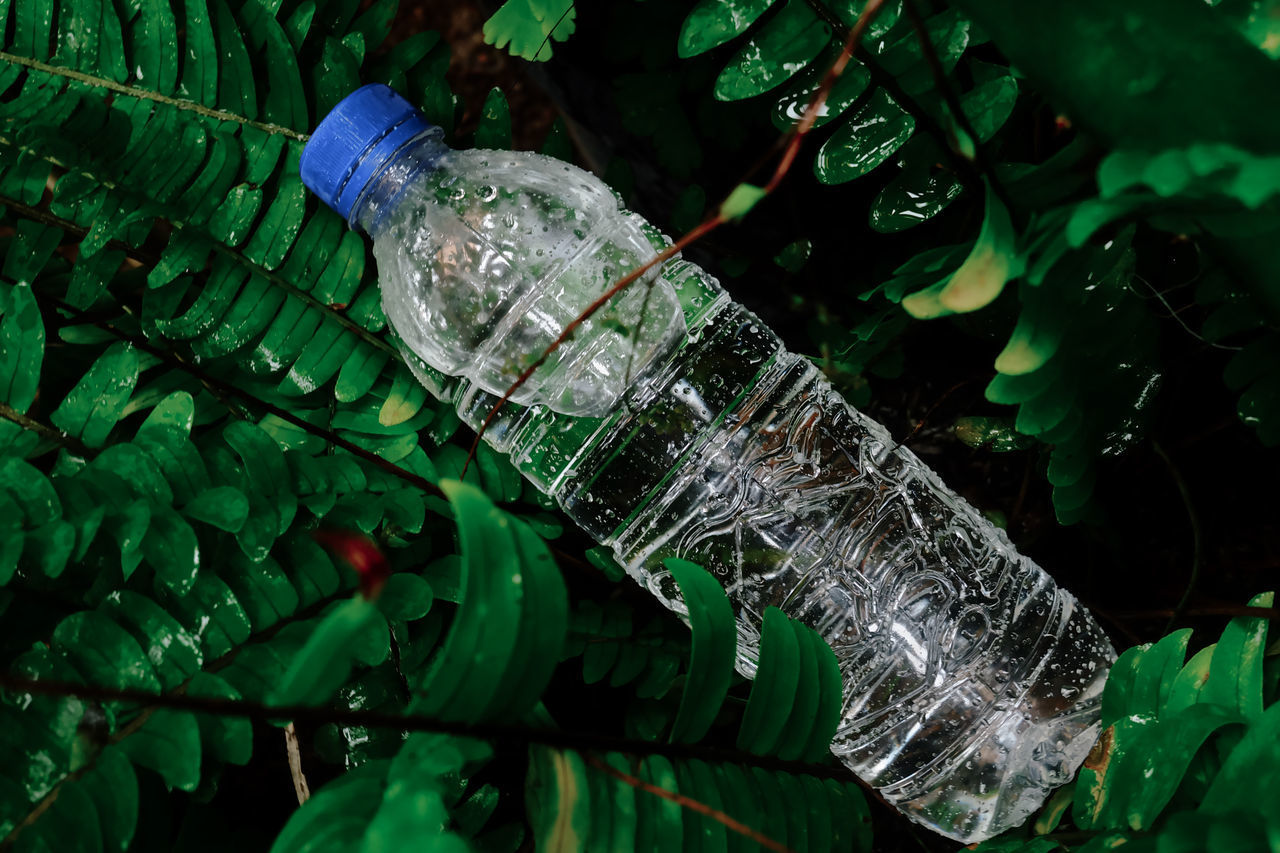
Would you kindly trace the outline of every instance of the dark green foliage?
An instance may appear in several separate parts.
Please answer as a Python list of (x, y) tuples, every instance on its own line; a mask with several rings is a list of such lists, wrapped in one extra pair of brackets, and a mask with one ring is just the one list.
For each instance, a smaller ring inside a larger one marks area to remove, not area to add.
[[(710, 850), (758, 849), (753, 832), (795, 851), (870, 851), (870, 817), (860, 791), (850, 784), (778, 771), (745, 770), (730, 764), (711, 764), (697, 760), (669, 761), (656, 755), (636, 762), (614, 752), (599, 758), (567, 750), (536, 748), (532, 751), (527, 801), (536, 849), (569, 851)], [(672, 795), (704, 804), (701, 810), (682, 809), (678, 801), (651, 795), (644, 786), (658, 787)]]
[[(280, 758), (251, 751), (280, 711), (411, 716), (415, 724), (495, 724), (522, 749), (346, 717), (299, 731), (324, 783), (275, 838), (275, 850), (328, 849), (748, 849), (756, 842), (706, 813), (722, 813), (792, 850), (871, 849), (867, 801), (849, 784), (819, 777), (842, 706), (837, 658), (815, 632), (769, 609), (752, 685), (733, 673), (738, 651), (733, 611), (715, 579), (692, 563), (672, 563), (690, 627), (572, 569), (577, 541), (554, 514), (507, 460), (483, 446), (460, 483), (467, 450), (444, 376), (408, 370), (385, 323), (366, 241), (303, 190), (296, 164), (309, 127), (361, 82), (389, 82), (452, 135), (458, 102), (443, 80), (450, 52), (433, 32), (387, 44), (395, 2), (9, 0), (0, 18), (0, 675), (131, 691), (100, 701), (7, 687), (0, 697), (0, 836), (19, 850), (128, 850), (165, 835), (146, 819), (196, 800), (219, 816), (236, 766), (259, 762), (286, 782)], [(929, 221), (906, 255), (828, 284), (808, 327), (822, 366), (857, 405), (871, 399), (866, 375), (896, 376), (915, 319), (948, 316), (994, 364), (985, 396), (1003, 409), (956, 424), (962, 440), (985, 453), (1043, 444), (1056, 512), (1064, 523), (1091, 516), (1099, 462), (1141, 441), (1162, 381), (1169, 381), (1151, 289), (1139, 274), (1145, 237), (1158, 232), (1196, 246), (1195, 333), (1232, 354), (1224, 377), (1263, 444), (1280, 442), (1280, 310), (1276, 290), (1275, 66), (1239, 35), (1273, 53), (1264, 22), (1237, 3), (1079, 4), (1025, 14), (998, 0), (917, 5), (953, 100), (937, 84), (907, 7), (888, 3), (817, 117), (811, 169), (789, 176), (818, 192), (867, 194), (851, 215), (890, 235)], [(1074, 787), (1058, 792), (1031, 829), (981, 849), (1253, 849), (1280, 830), (1255, 804), (1277, 800), (1277, 672), (1262, 619), (1242, 617), (1184, 665), (1189, 630), (1125, 653), (1106, 691), (1104, 738)], [(640, 63), (608, 81), (624, 129), (652, 145), (659, 166), (680, 183), (671, 223), (689, 229), (733, 186), (723, 214), (746, 225), (781, 209), (761, 202), (760, 178), (713, 185), (707, 136), (756, 156), (769, 140), (742, 115), (785, 130), (800, 117), (863, 4), (801, 0), (702, 0), (691, 7), (650, 1), (619, 13), (620, 46)], [(573, 3), (509, 0), (485, 26), (485, 40), (540, 61), (575, 30)], [(805, 277), (832, 248), (787, 224), (761, 255), (774, 276)], [(651, 743), (650, 752), (542, 745), (585, 721), (573, 701), (601, 702), (589, 730)], [(510, 148), (514, 100), (493, 88), (467, 145)], [(1047, 99), (1082, 131), (1030, 150), (1018, 136)], [(367, 566), (316, 543), (318, 530), (368, 533)], [(250, 717), (151, 703), (157, 694), (258, 708)], [(626, 195), (652, 176), (615, 156), (607, 176)], [(734, 749), (732, 762), (662, 756), (701, 743)], [(559, 119), (542, 150), (571, 161), (575, 139)], [(585, 555), (614, 582), (625, 574), (605, 551)], [(1067, 813), (1085, 840), (1052, 837)], [(776, 759), (811, 763), (795, 772), (761, 769)], [(756, 261), (724, 257), (727, 275)], [(675, 19), (671, 33), (640, 23)]]
[(470, 784), (471, 776), (492, 758), (492, 749), (482, 742), (430, 734), (416, 734), (407, 739), (394, 758), (369, 762), (324, 787), (293, 815), (271, 849), (275, 853), (316, 849), (352, 849), (384, 851), (402, 849), (406, 843), (429, 845), (430, 850), (465, 851), (475, 848), (465, 842), (471, 840), (482, 849), (513, 851), (522, 840), (521, 826), (485, 827), (497, 799), (491, 786)]
[[(979, 851), (1108, 850), (1121, 844), (1139, 849), (1262, 850), (1277, 830), (1277, 814), (1256, 804), (1273, 800), (1279, 784), (1280, 696), (1265, 678), (1266, 618), (1240, 616), (1232, 620), (1217, 643), (1206, 647), (1183, 665), (1191, 630), (1178, 630), (1155, 643), (1130, 648), (1116, 661), (1103, 698), (1102, 723), (1106, 728), (1074, 784), (1071, 820), (1086, 837), (1058, 843), (1052, 837), (1027, 840), (1012, 837), (979, 845)], [(1054, 830), (1065, 809), (1065, 797), (1060, 804), (1050, 803), (1044, 811), (1053, 815), (1050, 822), (1037, 822), (1035, 832), (1042, 835)], [(1271, 607), (1275, 594), (1265, 592), (1249, 602), (1255, 607)]]

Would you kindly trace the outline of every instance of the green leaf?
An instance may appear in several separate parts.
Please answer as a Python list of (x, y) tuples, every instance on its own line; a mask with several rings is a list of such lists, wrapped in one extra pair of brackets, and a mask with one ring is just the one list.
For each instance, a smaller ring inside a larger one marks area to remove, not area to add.
[(977, 240), (964, 262), (949, 278), (933, 286), (907, 296), (902, 302), (903, 308), (913, 316), (922, 319), (930, 319), (954, 313), (967, 313), (984, 307), (996, 298), (1009, 280), (1022, 274), (1022, 262), (1016, 251), (1016, 234), (1007, 210), (988, 183), (983, 224)]
[(396, 14), (397, 0), (374, 0), (353, 20), (348, 36), (360, 33), (366, 46), (371, 51), (382, 46), (390, 31)]
[(1231, 752), (1211, 784), (1200, 806), (1202, 811), (1215, 814), (1227, 814), (1240, 809), (1242, 804), (1274, 802), (1274, 797), (1280, 789), (1280, 704), (1273, 704), (1262, 714), (1252, 720), (1245, 735)]
[(285, 167), (279, 178), (275, 194), (242, 252), (245, 257), (269, 270), (273, 270), (281, 264), (296, 238), (303, 222), (306, 203), (306, 191), (297, 172), (297, 165), (302, 149), (302, 144), (290, 139), (285, 150)]
[(1118, 826), (1125, 824), (1136, 830), (1148, 829), (1159, 816), (1174, 794), (1187, 768), (1201, 746), (1210, 735), (1227, 725), (1244, 722), (1235, 711), (1211, 705), (1195, 705), (1147, 727), (1135, 737), (1127, 754), (1118, 763), (1114, 758), (1107, 782), (1111, 802), (1110, 809)]
[(48, 227), (41, 223), (28, 220), (23, 220), (18, 223), (13, 240), (5, 257), (3, 269), (0, 273), (5, 278), (19, 285), (30, 285), (44, 268), (61, 242), (62, 233), (60, 229)]
[(1002, 374), (1015, 375), (1024, 375), (1038, 370), (1057, 352), (1065, 332), (1062, 314), (1058, 311), (1059, 305), (1044, 296), (1044, 290), (1024, 284), (1018, 291), (1023, 303), (1023, 308), (1013, 332), (1004, 348), (996, 358), (995, 369)]
[[(684, 850), (682, 840), (684, 822), (692, 819), (692, 813), (684, 809), (679, 802), (653, 796), (639, 797), (640, 812), (639, 829), (641, 834), (636, 843), (636, 850)], [(679, 792), (679, 785), (674, 767), (668, 759), (657, 755), (650, 755), (640, 763), (640, 771), (637, 775), (648, 784), (673, 793)]]
[(668, 558), (664, 565), (678, 585), (686, 608), (693, 638), (688, 677), (670, 736), (672, 742), (698, 742), (709, 729), (725, 699), (733, 672), (736, 650), (736, 623), (730, 603), (719, 583), (710, 573), (695, 564), (675, 558)]
[(523, 586), (523, 568), (515, 545), (512, 519), (495, 507), (479, 490), (456, 481), (442, 480), (439, 484), (447, 496), (457, 523), (463, 562), (459, 609), (440, 655), (440, 660), (420, 701), (422, 713), (438, 714), (447, 719), (480, 719), (491, 706), (501, 678), (516, 648), (526, 590)]
[(171, 613), (199, 640), (206, 660), (218, 658), (244, 643), (251, 631), (249, 619), (236, 597), (225, 583), (211, 573), (201, 573), (189, 593), (179, 596), (165, 590), (162, 598), (165, 608)]
[(790, 626), (795, 634), (800, 657), (799, 662), (799, 674), (795, 698), (774, 750), (779, 757), (789, 760), (798, 760), (804, 753), (815, 725), (822, 699), (820, 666), (824, 663), (816, 652), (815, 639), (820, 639), (807, 627), (795, 620), (790, 620)]
[[(1200, 701), (1214, 703), (1237, 711), (1247, 719), (1255, 719), (1263, 713), (1262, 680), (1262, 661), (1266, 645), (1267, 619), (1263, 617), (1234, 617), (1224, 630), (1216, 649), (1208, 678), (1200, 695)], [(1260, 594), (1249, 601), (1250, 606), (1271, 607), (1274, 600), (1274, 592)]]
[(531, 527), (513, 519), (515, 546), (519, 554), (524, 595), (516, 647), (503, 673), (488, 712), (496, 716), (520, 718), (538, 701), (550, 682), (563, 651), (568, 620), (568, 594), (564, 582), (547, 546)]
[(532, 61), (544, 61), (551, 58), (553, 40), (564, 41), (574, 32), (576, 12), (573, 0), (507, 0), (483, 25), (484, 42), (500, 49), (507, 48), (511, 54)]
[(63, 431), (77, 438), (90, 447), (102, 447), (115, 424), (120, 417), (137, 381), (140, 366), (137, 351), (131, 346), (122, 342), (113, 345), (98, 359), (57, 408), (50, 415), (50, 420)]
[(272, 542), (287, 530), (297, 511), (297, 498), (289, 487), (291, 479), (280, 448), (261, 428), (242, 421), (235, 421), (224, 430), (224, 439), (243, 461), (244, 488), (239, 489), (250, 498), (250, 515), (237, 534), (237, 539), (245, 553), (253, 559), (260, 560), (265, 556)]
[(863, 176), (884, 162), (904, 145), (915, 130), (915, 120), (905, 112), (882, 90), (877, 89), (872, 95), (870, 101), (853, 116), (842, 123), (820, 148), (814, 163), (814, 174), (823, 184), (838, 184)]
[(277, 705), (312, 705), (327, 702), (350, 674), (358, 639), (376, 622), (383, 621), (377, 607), (361, 596), (339, 604), (324, 617), (311, 634), (305, 645), (294, 657), (288, 669), (271, 695), (271, 703)]
[(250, 505), (248, 498), (239, 489), (229, 486), (218, 486), (203, 491), (181, 508), (181, 512), (188, 517), (228, 532), (237, 533), (242, 529), (249, 515)]
[[(194, 715), (198, 725), (202, 748), (208, 756), (227, 763), (239, 765), (247, 764), (251, 756), (253, 741), (252, 722), (245, 717), (199, 713)], [(186, 695), (195, 698), (241, 700), (240, 694), (220, 677), (209, 672), (199, 672), (192, 677), (186, 686)]]
[(587, 769), (580, 755), (573, 750), (557, 750), (533, 745), (530, 749), (529, 775), (525, 787), (526, 807), (532, 827), (534, 842), (538, 850), (573, 851), (586, 851), (593, 819)]
[(40, 312), (29, 285), (18, 285), (9, 289), (7, 293), (0, 292), (0, 400), (20, 413), (26, 413), (34, 400), (37, 392), (44, 352), (45, 333)]
[(150, 430), (161, 430), (167, 427), (176, 428), (182, 435), (189, 435), (194, 424), (195, 412), (195, 404), (191, 394), (185, 391), (174, 391), (166, 396), (154, 407), (138, 430), (138, 437), (145, 437)]
[[(1280, 68), (1260, 51), (1241, 49), (1242, 38), (1216, 10), (1196, 0), (1135, 0), (1121, 6), (1100, 0), (1054, 6), (1037, 15), (1035, 27), (1025, 26), (1024, 7), (1014, 0), (961, 0), (955, 6), (992, 38), (1002, 53), (1055, 108), (1108, 147), (1153, 151), (1211, 141), (1225, 142), (1250, 151), (1272, 151), (1280, 134), (1280, 115), (1255, 109), (1257, 98), (1280, 87)], [(1193, 65), (1170, 64), (1169, 56), (1196, 55)], [(1077, 48), (1084, 44), (1093, 46), (1083, 54)]]
[(1015, 77), (1003, 74), (983, 83), (963, 95), (960, 100), (962, 110), (969, 119), (977, 138), (977, 143), (987, 142), (1005, 124), (1012, 112), (1018, 95), (1018, 87)]
[(411, 621), (423, 618), (431, 609), (434, 597), (431, 585), (418, 575), (403, 572), (394, 574), (386, 581), (377, 601), (377, 606), (389, 620)]
[(1132, 695), (1128, 707), (1128, 713), (1162, 716), (1167, 705), (1174, 682), (1183, 665), (1188, 642), (1192, 633), (1191, 629), (1181, 629), (1163, 638), (1152, 646), (1143, 656), (1135, 678)]
[(817, 16), (803, 0), (789, 0), (786, 4), (757, 34), (742, 47), (717, 78), (713, 91), (716, 98), (725, 101), (738, 100), (760, 94), (785, 82), (815, 58), (830, 41), (831, 28)]
[(297, 58), (285, 32), (263, 0), (247, 0), (236, 8), (236, 16), (242, 25), (245, 43), (252, 52), (265, 52), (266, 88), (267, 95), (261, 106), (261, 117), (267, 121), (300, 130), (308, 128), (309, 123)]
[[(916, 95), (934, 88), (934, 73), (923, 57), (921, 39), (912, 26), (880, 54), (877, 61), (885, 71), (898, 78), (897, 83), (907, 94)], [(968, 44), (970, 22), (952, 8), (925, 21), (925, 29), (934, 53), (944, 73), (949, 73), (955, 66)]]
[(342, 41), (328, 36), (325, 40), (319, 63), (312, 70), (316, 102), (316, 111), (318, 115), (327, 115), (340, 100), (360, 86), (360, 61)]
[(729, 41), (746, 31), (758, 18), (774, 4), (775, 0), (699, 0), (683, 21), (678, 43), (678, 55), (682, 58), (688, 58), (705, 52)]
[(788, 718), (800, 679), (800, 656), (802, 651), (789, 619), (776, 606), (765, 610), (763, 619), (758, 668), (743, 717), (737, 743), (739, 748), (758, 754), (772, 754)]
[(176, 88), (179, 50), (174, 16), (166, 0), (138, 0), (141, 12), (131, 25), (132, 57), (135, 78), (134, 85), (168, 95), (173, 94)]
[(475, 143), (477, 148), (488, 149), (510, 149), (512, 144), (510, 110), (505, 96), (499, 88), (495, 87), (490, 91), (485, 100), (476, 132)]
[(154, 711), (140, 729), (117, 744), (133, 763), (157, 771), (170, 788), (192, 791), (199, 785), (201, 761), (200, 732), (195, 716), (189, 713), (163, 708)]
[(179, 89), (182, 93), (196, 101), (210, 107), (217, 107), (218, 77), (218, 54), (211, 17), (205, 0), (183, 0), (185, 38)]
[(119, 590), (109, 595), (99, 609), (130, 633), (140, 645), (155, 671), (164, 689), (169, 690), (175, 689), (200, 668), (203, 658), (198, 642), (180, 623), (148, 597), (127, 590)]
[(321, 849), (338, 850), (353, 849), (360, 839), (382, 800), (387, 761), (374, 761), (348, 772), (318, 790), (291, 816), (271, 847), (271, 853), (304, 853)]
[[(137, 780), (131, 763), (118, 745), (108, 745), (99, 752), (93, 765), (77, 783), (88, 795), (93, 804), (97, 817), (102, 846), (105, 851), (125, 851), (133, 838), (139, 811), (139, 794)], [(72, 820), (82, 821), (84, 816), (77, 814)]]
[(153, 504), (151, 511), (151, 520), (141, 546), (144, 557), (156, 572), (157, 578), (175, 593), (181, 595), (190, 590), (195, 581), (200, 562), (199, 544), (193, 529), (174, 509), (162, 504)]
[(48, 477), (28, 463), (15, 457), (7, 457), (0, 461), (0, 494), (8, 494), (21, 512), (23, 526), (27, 529), (35, 528), (58, 520), (62, 515), (62, 508), (58, 495)]
[(255, 564), (241, 554), (231, 557), (219, 567), (220, 576), (233, 592), (249, 618), (253, 632), (259, 632), (294, 614), (299, 605), (299, 594), (277, 562), (271, 556)]
[(1113, 772), (1126, 758), (1138, 734), (1151, 723), (1151, 719), (1135, 716), (1118, 719), (1114, 725), (1104, 730), (1079, 773), (1072, 810), (1073, 821), (1080, 829), (1089, 830), (1121, 825), (1124, 818), (1117, 815), (1112, 797)]
[(52, 648), (62, 654), (76, 668), (86, 683), (159, 693), (161, 687), (155, 669), (138, 643), (128, 632), (102, 614), (92, 611), (84, 611), (70, 615), (60, 622), (53, 632)]
[(1211, 663), (1216, 650), (1216, 643), (1197, 652), (1176, 675), (1170, 688), (1170, 692), (1162, 713), (1173, 713), (1197, 703), (1209, 676)]
[(95, 853), (103, 849), (97, 825), (96, 806), (87, 789), (80, 784), (68, 784), (59, 789), (57, 798), (53, 800), (46, 816), (37, 823), (26, 828), (23, 833), (16, 841), (14, 849), (22, 852), (74, 850)]
[(836, 655), (821, 635), (811, 629), (806, 628), (809, 634), (812, 652), (817, 657), (818, 679), (818, 704), (807, 742), (800, 752), (800, 759), (816, 763), (821, 761), (830, 753), (830, 746), (840, 722), (843, 705), (843, 678)]

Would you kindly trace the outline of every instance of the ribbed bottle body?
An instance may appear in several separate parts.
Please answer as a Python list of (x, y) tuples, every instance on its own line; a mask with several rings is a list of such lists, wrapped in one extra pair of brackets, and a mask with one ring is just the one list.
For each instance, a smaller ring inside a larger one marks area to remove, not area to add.
[[(754, 675), (763, 611), (774, 605), (816, 629), (834, 648), (844, 677), (845, 705), (832, 751), (916, 821), (964, 842), (980, 840), (1022, 822), (1080, 764), (1096, 736), (1098, 704), (1113, 650), (1091, 616), (885, 430), (850, 407), (809, 361), (786, 351), (775, 335), (692, 263), (674, 259), (634, 286), (609, 316), (588, 325), (490, 424), (484, 436), (590, 535), (609, 547), (634, 578), (674, 611), (683, 608), (661, 562), (674, 555), (703, 565), (721, 580), (738, 616), (740, 672)], [(405, 343), (407, 359), (430, 389), (453, 400), (463, 421), (478, 428), (520, 369), (513, 356), (533, 357), (616, 277), (652, 255), (663, 239), (596, 189), (577, 193), (591, 208), (579, 219), (571, 205), (528, 200), (553, 188), (519, 173), (531, 165), (509, 156), (500, 175), (463, 162), (391, 198), (374, 233), (387, 315)], [(548, 216), (555, 239), (538, 243)]]

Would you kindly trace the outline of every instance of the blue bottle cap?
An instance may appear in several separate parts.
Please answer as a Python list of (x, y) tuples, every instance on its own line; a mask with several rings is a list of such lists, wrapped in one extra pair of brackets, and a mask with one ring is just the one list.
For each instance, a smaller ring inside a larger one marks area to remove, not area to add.
[(300, 156), (300, 171), (303, 183), (323, 201), (346, 219), (350, 219), (352, 207), (366, 185), (405, 143), (433, 128), (416, 110), (411, 103), (386, 85), (374, 83), (357, 89), (337, 104), (315, 129)]

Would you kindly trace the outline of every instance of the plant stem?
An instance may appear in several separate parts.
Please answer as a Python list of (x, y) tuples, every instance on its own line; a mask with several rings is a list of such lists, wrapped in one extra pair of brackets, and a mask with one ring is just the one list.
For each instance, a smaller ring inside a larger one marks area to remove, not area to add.
[[(650, 270), (660, 265), (730, 220), (722, 212), (730, 196), (726, 196), (712, 215), (648, 261), (631, 270), (566, 326), (534, 363), (524, 370), (491, 409), (477, 432), (462, 471), (464, 476), (484, 434), (501, 409), (511, 398), (563, 343), (570, 339), (577, 329), (616, 296)], [(796, 158), (803, 140), (813, 127), (820, 111), (835, 83), (853, 57), (863, 35), (883, 7), (885, 0), (868, 0), (853, 27), (847, 30), (841, 52), (829, 68), (801, 118), (788, 132), (775, 143), (772, 150), (783, 149), (769, 182), (762, 187), (756, 203), (773, 193), (788, 173)], [(734, 187), (744, 185), (745, 180)]]
[(37, 60), (0, 51), (0, 60), (52, 75), (69, 79), (96, 88), (101, 88), (126, 96), (160, 103), (180, 109), (190, 111), (209, 118), (228, 121), (255, 128), (274, 135), (281, 135), (300, 141), (309, 140), (309, 135), (284, 126), (256, 121), (227, 111), (210, 108), (195, 102), (171, 97), (152, 91), (124, 85), (117, 82), (64, 67), (51, 65)]
[(1167, 634), (1178, 623), (1198, 584), (1202, 562), (1202, 535), (1198, 517), (1187, 485), (1180, 472), (1162, 446), (1158, 442), (1152, 441), (1153, 449), (1166, 465), (1177, 487), (1189, 520), (1193, 551), (1191, 568), (1186, 589), (1170, 617), (1163, 632)]
[[(925, 20), (917, 5), (918, 0), (903, 0), (903, 7), (916, 33), (921, 46), (922, 53), (934, 79), (935, 88), (941, 94), (953, 120), (970, 139), (974, 152), (972, 161), (1005, 207), (1012, 215), (1015, 208), (986, 155), (983, 145), (966, 114), (929, 37)], [(969, 160), (956, 147), (953, 133), (947, 133), (948, 146), (960, 159)]]
[(380, 727), (409, 732), (430, 732), (526, 745), (538, 744), (554, 748), (604, 752), (618, 752), (631, 755), (660, 755), (672, 759), (701, 759), (846, 781), (855, 778), (841, 765), (816, 764), (748, 754), (736, 749), (695, 744), (664, 743), (579, 732), (540, 729), (502, 724), (445, 721), (418, 715), (403, 715), (386, 712), (311, 706), (273, 706), (241, 700), (212, 697), (194, 697), (177, 693), (155, 694), (140, 690), (32, 679), (0, 673), (0, 686), (7, 690), (53, 696), (69, 696), (103, 702), (112, 701), (144, 703), (153, 708), (163, 708), (222, 716), (242, 717), (261, 722), (289, 719), (312, 727), (332, 723), (342, 726)]

